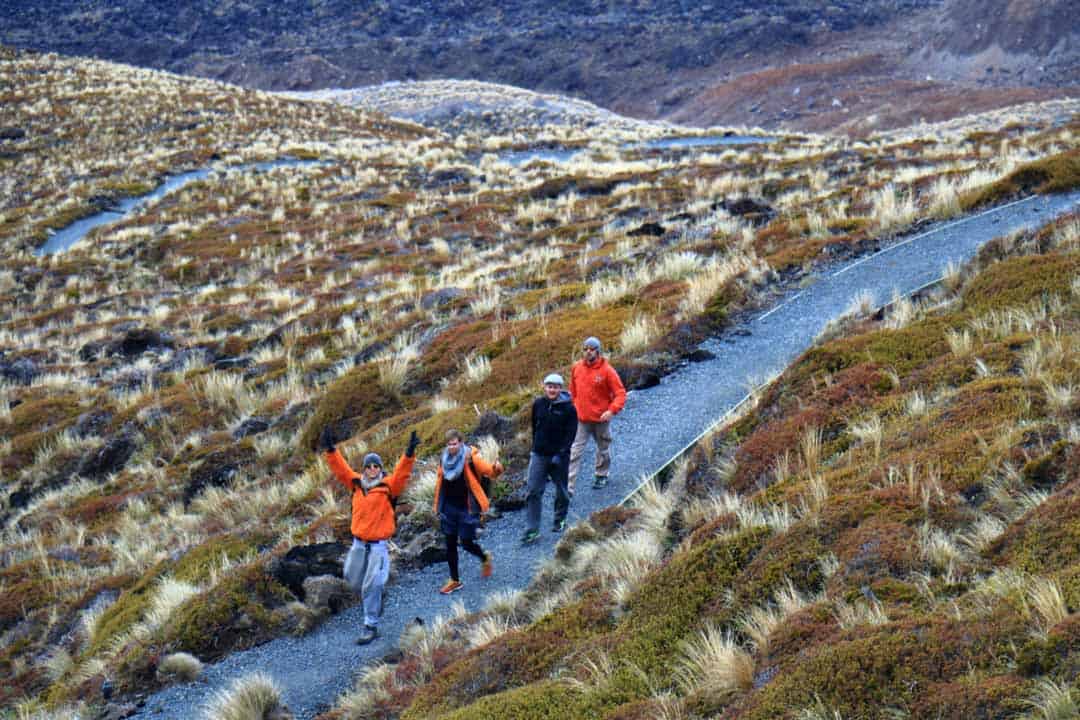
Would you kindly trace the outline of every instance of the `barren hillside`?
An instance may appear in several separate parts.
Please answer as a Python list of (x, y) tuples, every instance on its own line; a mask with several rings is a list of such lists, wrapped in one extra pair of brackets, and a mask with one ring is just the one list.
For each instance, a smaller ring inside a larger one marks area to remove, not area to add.
[(88, 55), (218, 79), (256, 88), (299, 90), (367, 86), (395, 80), (460, 79), (483, 80), (579, 97), (633, 117), (670, 119), (689, 124), (752, 124), (770, 128), (868, 130), (942, 118), (1075, 92), (1078, 51), (1074, 3), (1064, 0), (1041, 3), (955, 0), (875, 0), (868, 2), (785, 0), (764, 4), (735, 0), (705, 4), (657, 0), (626, 6), (598, 1), (541, 3), (520, 0), (495, 7), (473, 1), (415, 4), (399, 0), (378, 4), (269, 2), (189, 3), (174, 8), (143, 0), (126, 0), (106, 6), (87, 0), (44, 2), (0, 1), (0, 41), (21, 47)]

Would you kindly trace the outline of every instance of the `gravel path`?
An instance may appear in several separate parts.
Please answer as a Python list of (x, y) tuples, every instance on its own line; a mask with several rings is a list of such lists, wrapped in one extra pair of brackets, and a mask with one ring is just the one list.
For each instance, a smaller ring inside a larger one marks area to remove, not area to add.
[[(936, 227), (900, 241), (878, 253), (821, 273), (811, 284), (782, 298), (771, 310), (720, 339), (708, 340), (703, 346), (717, 356), (713, 360), (689, 365), (666, 377), (658, 387), (631, 393), (626, 409), (612, 422), (615, 439), (611, 483), (603, 490), (593, 490), (584, 472), (568, 518), (571, 524), (595, 510), (618, 502), (646, 475), (658, 469), (747, 394), (749, 386), (780, 371), (808, 346), (829, 320), (841, 314), (860, 291), (869, 290), (879, 304), (888, 300), (896, 290), (905, 295), (937, 279), (948, 262), (964, 263), (987, 241), (1025, 227), (1035, 227), (1080, 205), (1080, 191), (1067, 195), (1031, 198)], [(388, 587), (380, 638), (365, 648), (352, 644), (362, 621), (359, 604), (333, 617), (303, 638), (284, 637), (229, 657), (205, 669), (202, 681), (170, 687), (152, 696), (135, 717), (182, 719), (194, 717), (212, 694), (243, 675), (260, 670), (274, 678), (283, 690), (285, 702), (298, 718), (308, 719), (329, 708), (338, 696), (350, 687), (355, 671), (393, 649), (403, 628), (417, 616), (427, 621), (450, 612), (451, 603), (462, 601), (470, 612), (482, 608), (488, 592), (526, 586), (538, 565), (551, 555), (558, 536), (546, 531), (551, 519), (552, 490), (545, 495), (541, 541), (525, 548), (517, 543), (524, 526), (524, 513), (512, 513), (490, 524), (479, 542), (495, 554), (495, 574), (488, 581), (479, 578), (479, 562), (462, 552), (463, 590), (447, 598), (436, 592), (446, 578), (445, 563), (402, 574)], [(588, 455), (582, 468), (591, 467)]]

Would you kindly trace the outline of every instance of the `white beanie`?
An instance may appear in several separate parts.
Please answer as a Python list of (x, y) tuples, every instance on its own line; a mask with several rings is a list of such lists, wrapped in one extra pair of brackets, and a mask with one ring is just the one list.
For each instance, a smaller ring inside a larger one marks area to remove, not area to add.
[(564, 381), (561, 375), (557, 373), (551, 373), (544, 378), (543, 383), (545, 385), (552, 384), (556, 384), (562, 386), (564, 385)]

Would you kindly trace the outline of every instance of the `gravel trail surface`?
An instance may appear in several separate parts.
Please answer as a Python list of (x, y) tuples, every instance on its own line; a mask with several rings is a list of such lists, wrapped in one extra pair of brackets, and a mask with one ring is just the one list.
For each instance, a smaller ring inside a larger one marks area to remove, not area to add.
[[(599, 491), (590, 487), (591, 456), (586, 455), (568, 520), (571, 524), (598, 509), (621, 501), (645, 476), (657, 470), (746, 395), (749, 386), (779, 372), (810, 345), (829, 320), (841, 314), (857, 294), (868, 290), (879, 304), (888, 301), (895, 290), (905, 295), (939, 278), (948, 262), (962, 263), (971, 258), (984, 242), (1020, 229), (1038, 226), (1080, 205), (1080, 192), (1063, 195), (1030, 198), (938, 226), (902, 239), (878, 253), (821, 272), (810, 284), (781, 298), (771, 310), (703, 345), (716, 359), (684, 366), (651, 389), (632, 392), (624, 411), (613, 421), (614, 444), (611, 483)], [(417, 617), (427, 622), (450, 611), (452, 602), (462, 602), (470, 612), (482, 608), (489, 592), (525, 587), (539, 564), (549, 557), (559, 536), (549, 531), (553, 490), (545, 494), (540, 541), (524, 548), (517, 541), (524, 529), (525, 513), (511, 513), (489, 524), (479, 542), (495, 556), (495, 576), (483, 581), (477, 560), (462, 552), (462, 590), (447, 598), (437, 592), (448, 575), (444, 563), (418, 571), (402, 571), (388, 588), (379, 639), (364, 648), (353, 643), (363, 619), (359, 604), (331, 618), (303, 638), (283, 637), (206, 667), (202, 680), (167, 688), (150, 697), (135, 717), (181, 719), (196, 717), (212, 694), (244, 675), (258, 671), (271, 675), (283, 690), (283, 700), (297, 717), (306, 720), (329, 708), (340, 694), (349, 688), (357, 670), (394, 649), (401, 631)]]

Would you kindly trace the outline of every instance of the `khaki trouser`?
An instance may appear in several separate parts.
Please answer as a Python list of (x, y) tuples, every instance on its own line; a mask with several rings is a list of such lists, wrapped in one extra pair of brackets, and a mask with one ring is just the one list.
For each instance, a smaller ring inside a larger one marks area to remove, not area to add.
[(571, 447), (570, 461), (568, 475), (568, 487), (570, 494), (574, 492), (576, 478), (580, 469), (581, 461), (585, 448), (590, 438), (595, 439), (596, 445), (595, 477), (608, 477), (610, 465), (610, 448), (612, 440), (610, 429), (610, 422), (600, 422), (592, 423), (579, 421), (575, 438)]

